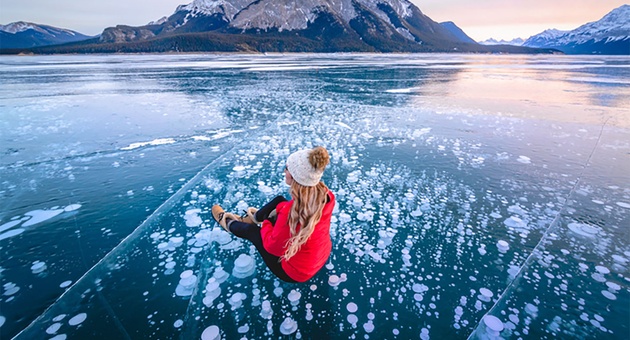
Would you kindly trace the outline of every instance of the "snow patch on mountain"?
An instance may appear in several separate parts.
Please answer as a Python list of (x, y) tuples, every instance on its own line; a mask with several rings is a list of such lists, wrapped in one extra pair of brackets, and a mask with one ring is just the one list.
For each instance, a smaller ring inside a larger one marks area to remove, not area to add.
[(483, 41), (478, 42), (484, 45), (506, 45), (521, 46), (524, 44), (525, 40), (521, 38), (517, 38), (510, 40), (497, 40), (493, 38), (488, 39)]
[(15, 34), (27, 31), (28, 30), (33, 30), (39, 32), (43, 34), (57, 34), (64, 33), (70, 35), (76, 35), (74, 31), (63, 29), (57, 28), (50, 26), (40, 25), (28, 22), (18, 21), (20, 22), (15, 22), (4, 25), (0, 25), (0, 31), (7, 32), (5, 33)]
[[(196, 0), (187, 5), (182, 5), (177, 8), (176, 12), (184, 11), (189, 12), (182, 26), (190, 19), (201, 15), (206, 16), (221, 14), (226, 18), (232, 27), (244, 30), (253, 29), (261, 29), (265, 30), (273, 28), (280, 30), (300, 30), (305, 29), (318, 17), (320, 12), (328, 12), (340, 18), (346, 23), (358, 16), (352, 0), (303, 0), (289, 1), (267, 0)], [(365, 7), (374, 13), (382, 20), (391, 24), (388, 14), (382, 11), (378, 6), (387, 5), (392, 8), (397, 15), (403, 18), (411, 17), (413, 15), (411, 3), (407, 0), (354, 0), (359, 4)], [(404, 36), (411, 36), (410, 32)]]
[(156, 21), (152, 21), (147, 24), (148, 25), (160, 25), (168, 21), (168, 17), (165, 16), (160, 19)]
[(585, 24), (571, 31), (547, 30), (531, 37), (524, 43), (525, 46), (536, 47), (545, 47), (560, 46), (572, 44), (578, 45), (590, 42), (596, 43), (599, 42), (609, 42), (630, 39), (630, 5), (624, 5), (611, 11), (601, 19), (597, 21)]

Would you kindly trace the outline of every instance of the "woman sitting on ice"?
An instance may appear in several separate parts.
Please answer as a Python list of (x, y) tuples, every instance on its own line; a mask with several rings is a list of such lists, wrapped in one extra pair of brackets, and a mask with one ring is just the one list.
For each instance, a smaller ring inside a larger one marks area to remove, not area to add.
[[(240, 238), (248, 239), (254, 244), (269, 269), (280, 279), (287, 282), (305, 282), (314, 276), (324, 265), (329, 257), (332, 247), (329, 231), (332, 212), (335, 205), (335, 196), (321, 180), (325, 168), (329, 163), (329, 155), (325, 147), (317, 147), (313, 149), (297, 151), (288, 157), (284, 171), (285, 181), (290, 187), (291, 200), (287, 201), (283, 196), (279, 196), (259, 210), (249, 207), (246, 215), (242, 217), (226, 212), (218, 205), (212, 207), (213, 217), (224, 229)], [(257, 226), (262, 222), (262, 228)]]

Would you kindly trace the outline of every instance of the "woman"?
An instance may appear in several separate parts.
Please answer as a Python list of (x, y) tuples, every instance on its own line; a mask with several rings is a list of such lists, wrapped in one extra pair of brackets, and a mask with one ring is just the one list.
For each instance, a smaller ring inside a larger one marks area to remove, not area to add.
[[(329, 154), (323, 146), (310, 149), (297, 151), (288, 157), (285, 169), (285, 182), (289, 185), (292, 200), (288, 201), (280, 195), (259, 210), (248, 208), (246, 216), (240, 217), (234, 214), (227, 213), (218, 205), (213, 206), (212, 213), (215, 220), (225, 229), (238, 237), (250, 240), (255, 246), (270, 270), (280, 279), (287, 282), (305, 282), (314, 276), (325, 264), (330, 254), (332, 247), (329, 231), (332, 212), (335, 205), (335, 196), (321, 180), (325, 168), (329, 163)], [(262, 229), (257, 226), (262, 220)]]

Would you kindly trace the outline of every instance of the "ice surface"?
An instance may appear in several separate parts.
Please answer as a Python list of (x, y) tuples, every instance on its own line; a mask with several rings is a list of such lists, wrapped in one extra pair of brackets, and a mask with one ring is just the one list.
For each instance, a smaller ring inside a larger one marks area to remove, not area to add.
[[(56, 316), (90, 311), (81, 326), (57, 329), (72, 338), (103, 329), (101, 337), (124, 338), (112, 320), (119, 318), (126, 332), (158, 338), (199, 338), (210, 324), (222, 325), (214, 335), (225, 338), (275, 338), (294, 327), (280, 327), (288, 317), (300, 326), (292, 334), (297, 338), (314, 334), (332, 338), (475, 338), (476, 329), (491, 336), (485, 315), (495, 315), (505, 321), (501, 336), (513, 338), (616, 337), (628, 330), (613, 311), (627, 305), (629, 250), (625, 231), (628, 196), (627, 175), (620, 172), (628, 133), (617, 129), (626, 112), (618, 107), (623, 88), (596, 89), (564, 79), (573, 71), (553, 69), (559, 59), (581, 68), (586, 61), (566, 57), (442, 56), (353, 55), (349, 56), (180, 56), (113, 57), (116, 62), (63, 67), (87, 69), (111, 84), (106, 93), (89, 93), (90, 77), (77, 82), (73, 71), (47, 78), (66, 79), (73, 89), (60, 85), (66, 105), (44, 91), (47, 102), (31, 92), (29, 98), (49, 110), (45, 115), (5, 92), (8, 114), (20, 121), (32, 116), (52, 118), (43, 122), (31, 120), (2, 133), (23, 142), (25, 151), (6, 151), (0, 194), (14, 219), (4, 221), (2, 233), (22, 228), (32, 235), (2, 241), (2, 277), (14, 284), (2, 290), (7, 320), (2, 329), (14, 334), (19, 306), (40, 306), (24, 292), (66, 293), (30, 330), (31, 338), (45, 337)], [(251, 244), (224, 232), (212, 219), (209, 208), (216, 202), (231, 212), (266, 203), (275, 194), (289, 195), (281, 172), (287, 157), (293, 150), (324, 144), (333, 156), (323, 180), (338, 197), (331, 225), (333, 251), (327, 265), (307, 284), (293, 285), (279, 281), (271, 274)], [(48, 131), (73, 132), (85, 108), (71, 97), (76, 91), (88, 101), (106, 102), (106, 129), (84, 131), (102, 142), (69, 144)], [(22, 227), (25, 210), (70, 210), (74, 202), (85, 202), (77, 219), (55, 219), (55, 229)], [(36, 154), (27, 136), (51, 140), (49, 151)], [(581, 69), (587, 73), (612, 70), (608, 60)], [(44, 281), (61, 277), (77, 284), (63, 290)], [(286, 70), (302, 64), (317, 63), (319, 72)], [(98, 264), (83, 280), (78, 263)], [(580, 120), (583, 112), (598, 112), (593, 125)], [(264, 66), (277, 70), (260, 74), (241, 70)], [(17, 270), (32, 272), (47, 268), (37, 275), (20, 275)], [(625, 78), (625, 62), (614, 68)], [(602, 118), (612, 112), (610, 122), (602, 127)], [(146, 321), (138, 323), (127, 322), (139, 316)], [(6, 82), (15, 94), (16, 81)], [(43, 206), (50, 199), (60, 207)], [(569, 312), (577, 307), (585, 316)], [(40, 64), (25, 68), (47, 69)], [(586, 160), (597, 143), (592, 160)], [(563, 111), (572, 119), (563, 122)], [(105, 130), (116, 135), (108, 140)], [(25, 75), (21, 79), (41, 79)]]

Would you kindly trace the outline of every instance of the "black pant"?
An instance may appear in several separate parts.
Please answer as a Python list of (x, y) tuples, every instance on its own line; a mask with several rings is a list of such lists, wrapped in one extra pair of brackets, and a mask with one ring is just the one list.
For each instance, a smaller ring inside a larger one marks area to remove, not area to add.
[[(296, 283), (283, 269), (280, 262), (280, 257), (271, 254), (265, 249), (263, 245), (260, 227), (254, 224), (249, 224), (237, 221), (231, 221), (228, 226), (229, 230), (236, 236), (240, 238), (246, 239), (252, 242), (258, 251), (266, 265), (272, 272), (276, 276), (283, 281), (291, 283)], [(279, 203), (287, 201), (287, 199), (282, 196), (277, 196), (277, 197), (260, 209), (255, 215), (255, 218), (258, 222), (269, 218), (269, 216)], [(272, 223), (275, 223), (275, 219)]]

